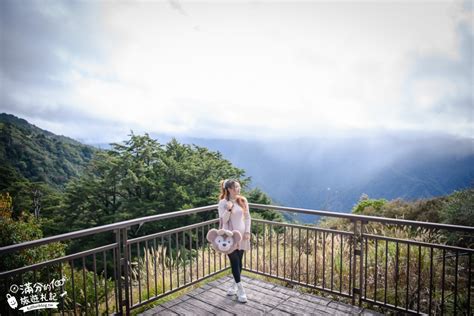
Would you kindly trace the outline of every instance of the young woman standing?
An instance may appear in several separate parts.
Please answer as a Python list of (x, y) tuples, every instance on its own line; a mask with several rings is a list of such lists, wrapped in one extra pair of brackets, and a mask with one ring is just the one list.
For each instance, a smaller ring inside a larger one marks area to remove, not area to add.
[(221, 223), (223, 229), (231, 230), (238, 230), (242, 236), (242, 240), (237, 250), (228, 255), (231, 265), (232, 272), (235, 282), (226, 294), (233, 295), (237, 294), (238, 301), (243, 303), (247, 302), (247, 298), (241, 282), (242, 260), (244, 251), (250, 249), (250, 231), (251, 221), (247, 199), (240, 195), (241, 186), (237, 180), (232, 179), (229, 179), (221, 181), (221, 187), (220, 200), (218, 206), (219, 216)]

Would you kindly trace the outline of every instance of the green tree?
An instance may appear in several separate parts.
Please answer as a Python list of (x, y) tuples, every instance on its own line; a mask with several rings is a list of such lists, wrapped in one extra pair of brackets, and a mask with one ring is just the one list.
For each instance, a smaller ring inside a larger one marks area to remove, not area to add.
[[(445, 203), (442, 208), (441, 215), (442, 221), (445, 223), (457, 225), (468, 226), (474, 227), (474, 189), (471, 189), (456, 191), (447, 198)], [(460, 246), (474, 248), (474, 236), (465, 233), (461, 233), (448, 233), (448, 243), (455, 243)]]
[(44, 182), (33, 182), (25, 178), (11, 167), (5, 166), (0, 166), (0, 193), (9, 194), (12, 198), (11, 212), (14, 219), (18, 219), (25, 212), (33, 214), (37, 217), (42, 219), (42, 225), (45, 235), (49, 236), (61, 231), (55, 227), (61, 223), (60, 210), (63, 206), (63, 195), (60, 190)]
[(384, 199), (371, 199), (366, 195), (362, 195), (357, 205), (352, 209), (352, 213), (357, 214), (380, 216), (381, 216), (383, 206), (388, 202)]
[(442, 209), (442, 213), (441, 217), (443, 222), (446, 223), (457, 225), (469, 226), (474, 227), (474, 190), (473, 188), (461, 191), (457, 191), (450, 195), (447, 199)]
[[(43, 237), (41, 226), (41, 222), (28, 212), (22, 212), (17, 220), (12, 217), (12, 208), (13, 202), (11, 197), (7, 192), (0, 194), (0, 247), (24, 242), (39, 239)], [(30, 265), (39, 262), (65, 255), (64, 254), (65, 246), (57, 242), (38, 247), (33, 247), (4, 255), (0, 261), (0, 271), (4, 271)]]
[[(135, 218), (213, 204), (217, 202), (220, 180), (224, 178), (240, 178), (244, 187), (250, 179), (244, 178), (244, 170), (235, 167), (220, 154), (198, 146), (181, 144), (175, 138), (165, 145), (163, 145), (152, 139), (146, 134), (142, 136), (131, 133), (129, 140), (121, 144), (112, 144), (112, 149), (96, 155), (81, 177), (70, 182), (66, 189), (64, 214), (65, 228), (75, 230)], [(140, 228), (140, 234), (211, 218), (217, 215), (216, 214), (201, 214), (147, 224)]]

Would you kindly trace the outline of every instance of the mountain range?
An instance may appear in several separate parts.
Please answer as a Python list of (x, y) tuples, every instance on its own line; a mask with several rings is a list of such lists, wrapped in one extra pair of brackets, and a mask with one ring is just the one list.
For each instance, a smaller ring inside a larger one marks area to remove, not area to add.
[[(288, 206), (343, 212), (349, 212), (363, 194), (375, 198), (411, 200), (445, 195), (474, 186), (474, 140), (446, 135), (407, 132), (403, 133), (392, 133), (388, 132), (347, 137), (317, 137), (286, 140), (233, 140), (177, 137), (179, 142), (198, 145), (221, 153), (237, 167), (244, 169), (251, 180), (251, 187), (258, 187), (270, 196), (276, 204)], [(107, 144), (84, 144), (63, 136), (58, 136), (33, 126), (26, 121), (7, 114), (0, 114), (0, 143), (2, 164), (9, 163), (22, 173), (26, 160), (37, 173), (28, 176), (36, 176), (37, 180), (43, 178), (57, 185), (64, 184), (70, 177), (77, 176), (87, 163), (97, 147), (107, 149)], [(163, 144), (171, 140), (171, 136), (149, 134)], [(304, 216), (298, 220), (307, 221), (313, 220)], [(16, 131), (12, 137), (12, 127)]]

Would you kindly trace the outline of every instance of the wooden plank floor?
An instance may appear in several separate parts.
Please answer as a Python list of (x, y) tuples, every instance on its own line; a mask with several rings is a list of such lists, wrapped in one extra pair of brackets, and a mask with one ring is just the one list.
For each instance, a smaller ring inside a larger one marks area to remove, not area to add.
[(373, 311), (342, 303), (325, 298), (300, 292), (296, 290), (243, 276), (242, 281), (248, 297), (248, 302), (244, 304), (237, 302), (236, 296), (227, 296), (226, 291), (233, 281), (232, 276), (227, 276), (211, 282), (180, 297), (157, 306), (139, 315), (145, 316), (154, 315), (216, 315), (382, 315)]

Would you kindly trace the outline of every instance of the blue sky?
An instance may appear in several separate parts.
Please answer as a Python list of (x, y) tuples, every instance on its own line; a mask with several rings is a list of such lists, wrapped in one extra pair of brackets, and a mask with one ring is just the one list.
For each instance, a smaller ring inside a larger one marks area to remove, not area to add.
[(474, 138), (473, 63), (474, 10), (470, 1), (309, 1), (302, 2), (240, 1), (199, 2), (195, 1), (9, 1), (0, 1), (0, 111), (18, 115), (42, 128), (88, 142), (122, 141), (130, 131), (207, 138), (284, 138), (349, 135), (385, 131), (408, 131), (441, 133)]

